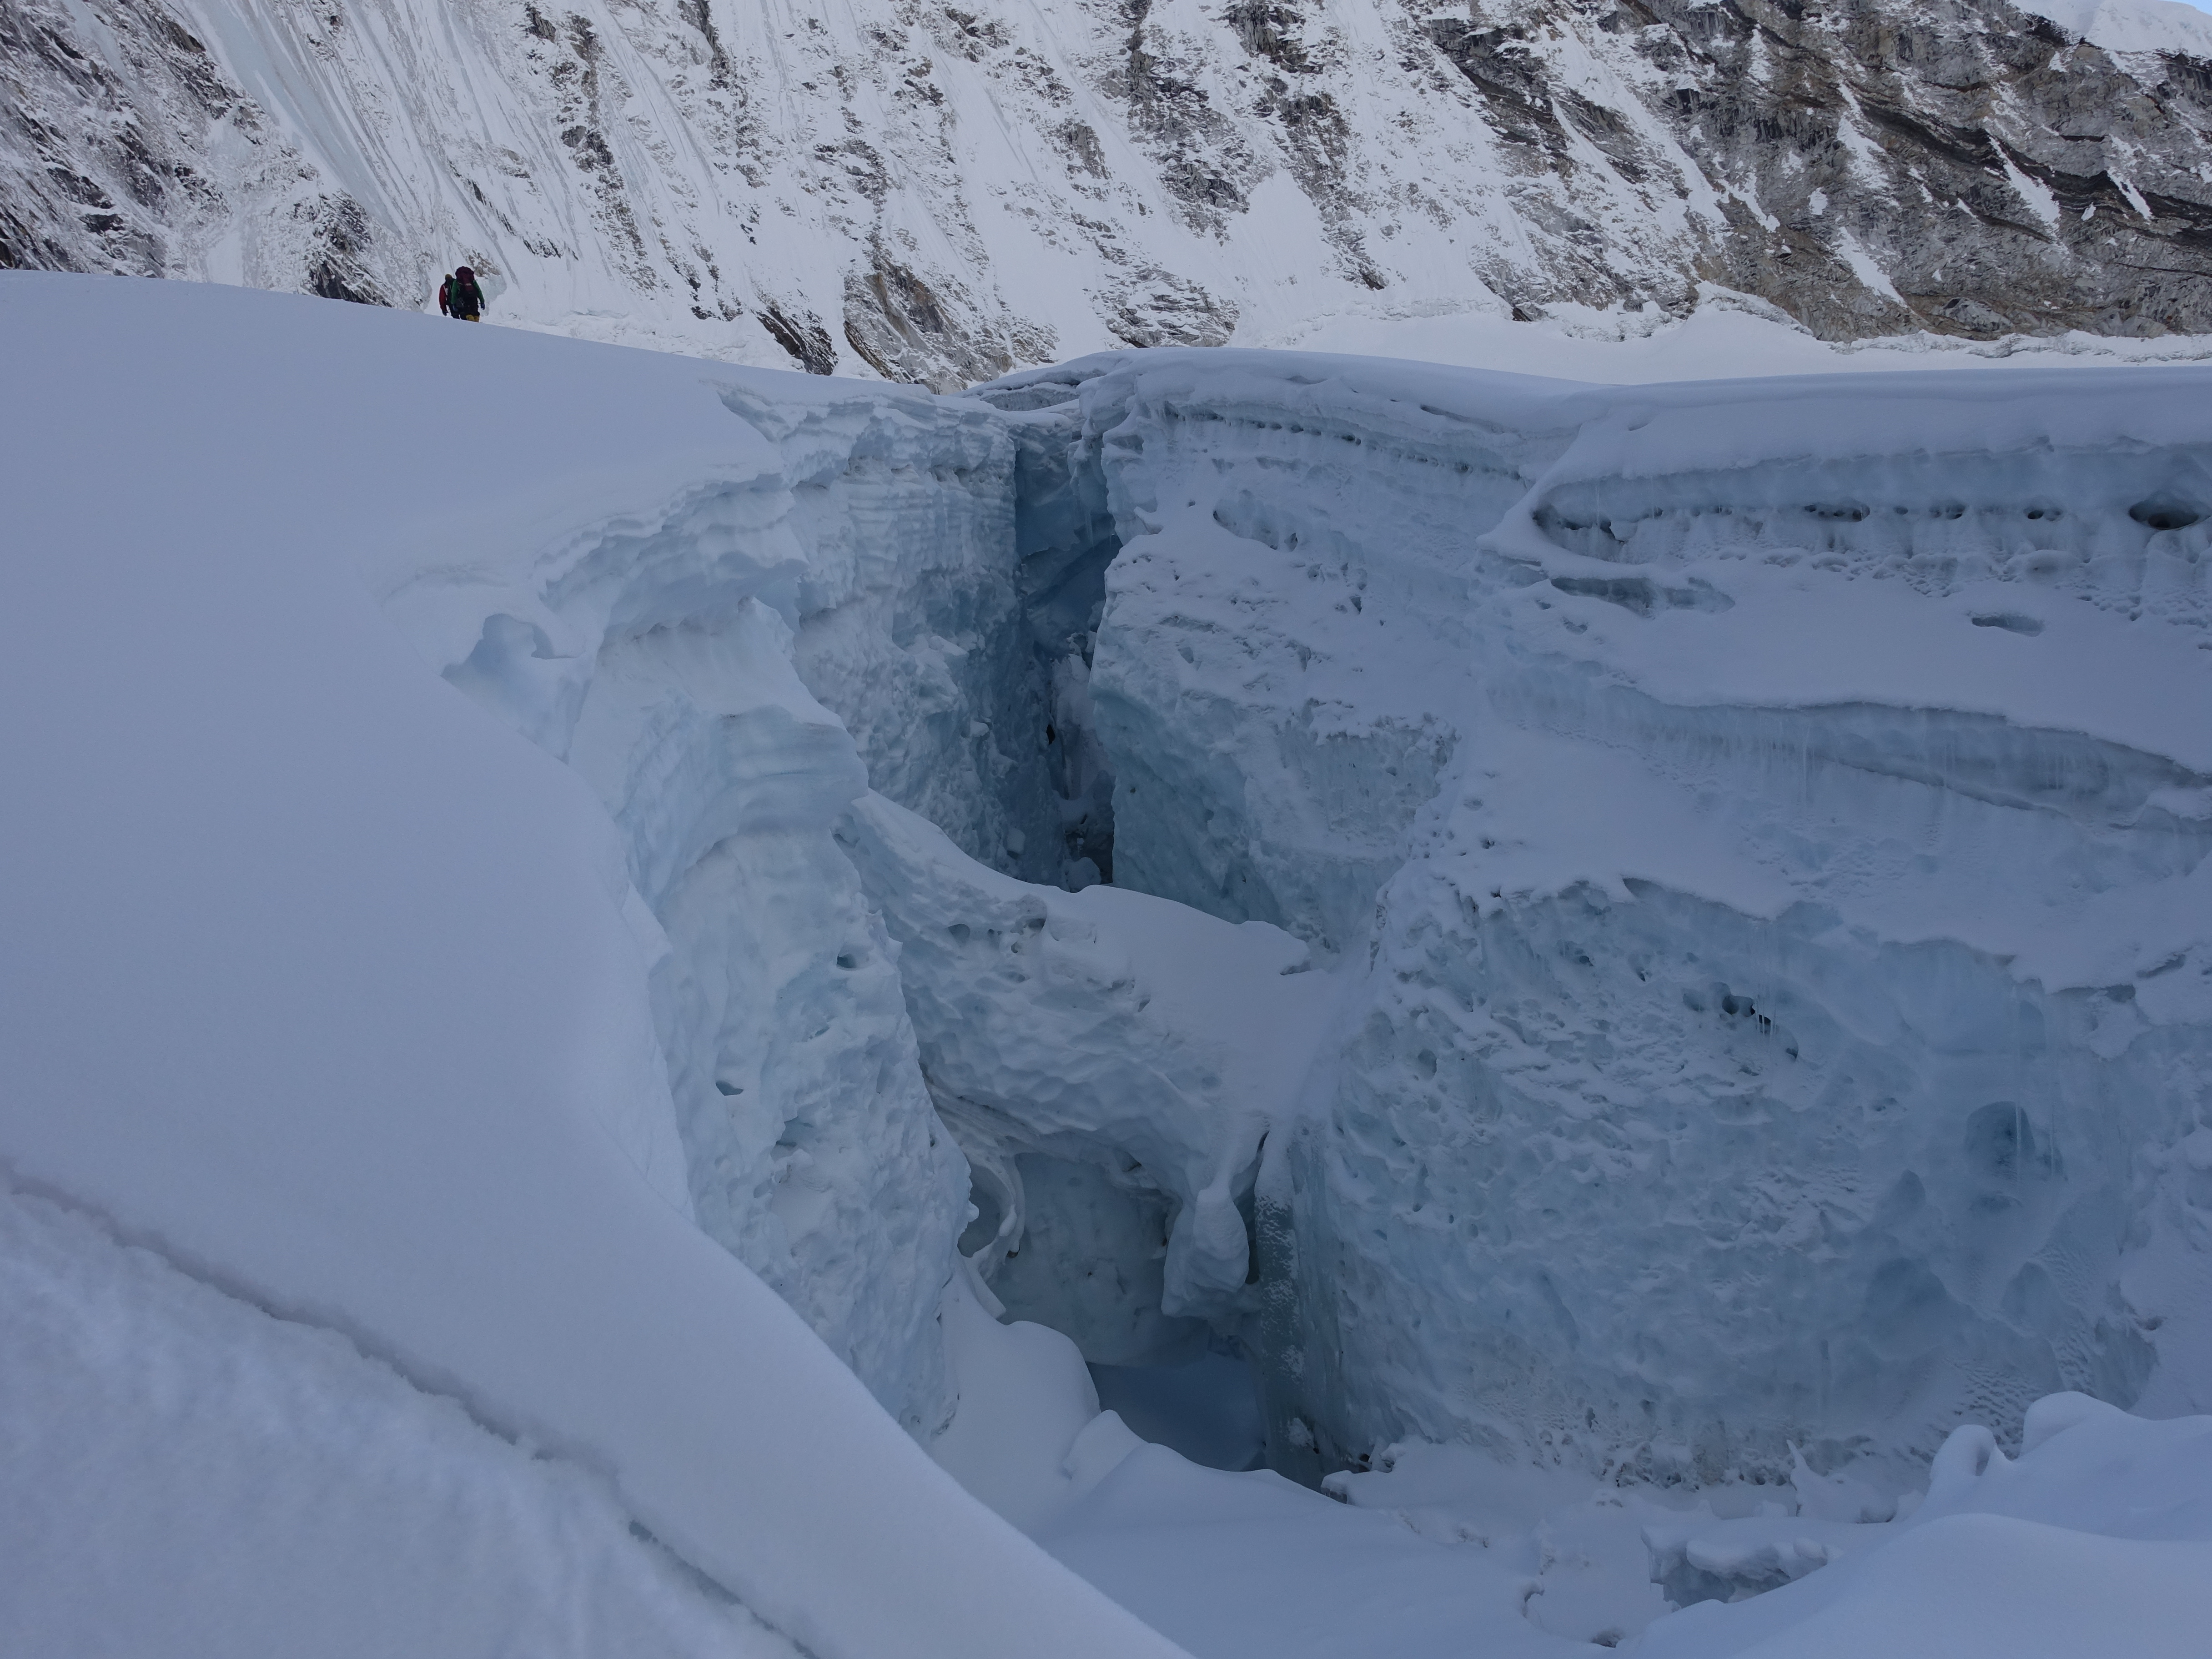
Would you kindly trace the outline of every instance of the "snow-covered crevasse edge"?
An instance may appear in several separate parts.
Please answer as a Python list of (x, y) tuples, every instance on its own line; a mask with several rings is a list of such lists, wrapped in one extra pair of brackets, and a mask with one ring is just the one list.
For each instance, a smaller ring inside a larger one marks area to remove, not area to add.
[[(707, 707), (736, 737), (681, 750), (699, 794), (763, 732), (799, 763), (756, 781), (804, 828), (853, 763), (776, 649), (718, 655), (718, 642), (779, 640), (758, 608), (790, 567), (760, 499), (782, 464), (696, 364), (185, 284), (11, 276), (0, 282), (0, 331), (41, 399), (0, 408), (18, 556), (7, 561), (5, 887), (0, 1152), (10, 1183), (58, 1197), (201, 1284), (152, 1275), (147, 1305), (106, 1325), (170, 1345), (184, 1425), (268, 1498), (252, 1424), (185, 1387), (204, 1290), (346, 1338), (373, 1363), (320, 1365), (280, 1333), (267, 1350), (270, 1421), (285, 1432), (326, 1407), (427, 1465), (475, 1462), (494, 1504), (559, 1490), (469, 1433), (423, 1432), (404, 1390), (447, 1396), (495, 1434), (602, 1478), (633, 1522), (808, 1650), (827, 1655), (1173, 1651), (984, 1511), (942, 1474), (786, 1304), (695, 1223), (661, 1021), (687, 1018), (668, 940), (631, 878), (669, 874), (688, 797), (672, 787), (665, 835), (641, 809), (625, 836), (581, 777), (472, 709), (394, 629), (361, 578), (478, 684), (537, 690), (514, 703), (541, 740), (569, 728), (575, 755), (606, 754), (593, 722), (620, 731), (631, 625), (690, 583)], [(890, 1086), (848, 1104), (872, 1145), (848, 1157), (839, 1121), (770, 1159), (788, 1186), (828, 1173), (737, 1244), (789, 1249), (786, 1281), (894, 1397), (929, 1401), (936, 1303), (960, 1194), (920, 1091), (895, 1063)], [(69, 1606), (71, 1644), (102, 1645), (179, 1572), (224, 1571), (221, 1528), (80, 1533), (123, 1589)], [(653, 1610), (672, 1583), (647, 1554), (602, 1581), (573, 1577), (580, 1613), (642, 1651), (716, 1616), (714, 1595)], [(136, 1352), (60, 1344), (10, 1376), (11, 1445), (62, 1398), (131, 1398)], [(334, 1616), (313, 1535), (300, 1534), (300, 1577), (247, 1577), (233, 1597), (242, 1644)], [(865, 942), (865, 916), (836, 888), (793, 892), (809, 927), (769, 967), (819, 1000), (815, 951)], [(893, 993), (867, 980), (832, 1012), (855, 1016), (817, 1068), (860, 1070), (911, 1043)], [(504, 1577), (442, 1574), (417, 1581), (428, 1609), (392, 1609), (393, 1640), (417, 1610), (449, 1634), (496, 1630)], [(832, 1250), (808, 1241), (837, 1182), (875, 1195), (869, 1231)], [(401, 1516), (449, 1537), (463, 1507), (432, 1522), (423, 1493), (333, 1486), (331, 1502)], [(597, 689), (558, 659), (596, 614), (614, 672)], [(598, 1499), (586, 1500), (553, 1573), (592, 1553)], [(468, 411), (465, 443), (425, 442), (425, 411)], [(837, 1297), (877, 1275), (876, 1332)], [(646, 580), (592, 562), (622, 534)], [(547, 549), (568, 551), (574, 592), (540, 580)], [(655, 550), (653, 533), (685, 513), (702, 533)], [(795, 1121), (819, 1072), (793, 1066)], [(739, 854), (777, 876), (773, 842)], [(682, 641), (656, 673), (693, 665)]]
[(1667, 1479), (1786, 1474), (1796, 1443), (1823, 1469), (1865, 1455), (1895, 1484), (1962, 1418), (1999, 1422), (2063, 1386), (2159, 1413), (2206, 1402), (2205, 1212), (2197, 1184), (2212, 974), (2204, 549), (2212, 493), (2200, 375), (1911, 377), (1601, 392), (1341, 361), (1210, 354), (1097, 360), (1007, 382), (1023, 404), (1059, 405), (1103, 477), (1121, 536), (1088, 688), (1114, 775), (1116, 878), (1207, 909), (1286, 926), (1353, 972), (1337, 1050), (1258, 1183), (1258, 1218), (1294, 1216), (1298, 1335), (1276, 1379), (1340, 1456), (1399, 1437), (1491, 1439)]
[[(2202, 1404), (2207, 1338), (2191, 1313), (2204, 1243), (2187, 1178), (2206, 1032), (2205, 461), (2193, 376), (1944, 378), (1608, 391), (1340, 360), (1214, 353), (1099, 359), (988, 388), (982, 407), (896, 395), (783, 407), (722, 393), (776, 444), (781, 474), (721, 556), (748, 574), (793, 561), (739, 629), (641, 549), (705, 550), (713, 515), (589, 532), (631, 599), (590, 600), (566, 553), (536, 553), (525, 581), (572, 622), (554, 657), (589, 678), (568, 753), (629, 831), (635, 878), (672, 937), (660, 1012), (702, 1220), (776, 1282), (921, 1433), (944, 1422), (927, 1279), (961, 1196), (930, 1103), (969, 1152), (982, 1216), (964, 1245), (1006, 1304), (1118, 1364), (1187, 1353), (1206, 1323), (1243, 1341), (1270, 1377), (1277, 1466), (1304, 1474), (1405, 1437), (1497, 1441), (1662, 1480), (1785, 1479), (1796, 1447), (1897, 1487), (1960, 1419), (2003, 1421), (2061, 1387), (2169, 1412)], [(952, 838), (871, 797), (840, 733), (740, 744), (755, 704), (783, 722), (811, 701), (777, 663), (787, 651), (884, 790)], [(499, 623), (448, 672), (526, 714), (532, 659), (492, 668)], [(1083, 884), (1090, 847), (1130, 893), (1061, 894), (978, 867)]]
[(1015, 840), (997, 787), (1010, 766), (973, 718), (1004, 699), (1001, 639), (1013, 617), (995, 568), (1009, 534), (1010, 445), (988, 418), (906, 393), (785, 399), (725, 384), (719, 395), (781, 438), (754, 475), (727, 482), (683, 481), (666, 501), (540, 542), (500, 541), (465, 528), (452, 559), (413, 548), (384, 590), (386, 606), (453, 681), (590, 781), (622, 832), (632, 884), (668, 939), (653, 978), (656, 1014), (700, 1224), (781, 1291), (915, 1433), (932, 1433), (950, 1413), (936, 1349), (935, 1309), (967, 1191), (967, 1173), (923, 1091), (890, 945), (828, 830), (868, 782), (852, 735), (797, 678), (793, 657), (821, 658), (860, 731), (897, 717), (896, 744), (879, 750), (887, 786), (907, 782), (979, 852)]

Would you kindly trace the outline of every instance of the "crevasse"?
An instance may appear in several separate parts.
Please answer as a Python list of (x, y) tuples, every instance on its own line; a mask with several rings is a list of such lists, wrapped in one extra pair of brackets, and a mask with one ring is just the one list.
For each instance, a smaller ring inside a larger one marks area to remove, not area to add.
[(2203, 574), (2212, 483), (2202, 377), (1917, 376), (1620, 391), (1340, 360), (1173, 352), (1089, 360), (954, 398), (728, 395), (781, 467), (545, 559), (448, 659), (448, 673), (589, 777), (629, 837), (634, 883), (668, 939), (654, 997), (701, 1223), (775, 1283), (919, 1433), (950, 1414), (933, 1322), (956, 1241), (1011, 1311), (1066, 1330), (1096, 1362), (1159, 1361), (1226, 1338), (1260, 1364), (1276, 1464), (1307, 1477), (1390, 1439), (1476, 1440), (1669, 1480), (1787, 1476), (1793, 1454), (1895, 1485), (1964, 1418), (2002, 1422), (2060, 1388), (2157, 1413), (2212, 1401), (2212, 1340), (2185, 1295), (2212, 1240), (2199, 1170), (2212, 981), (2212, 742)]

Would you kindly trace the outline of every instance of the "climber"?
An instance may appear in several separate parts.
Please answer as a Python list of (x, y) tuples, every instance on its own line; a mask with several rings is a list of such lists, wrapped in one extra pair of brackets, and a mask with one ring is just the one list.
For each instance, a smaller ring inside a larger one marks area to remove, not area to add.
[(480, 320), (485, 300), (471, 266), (464, 264), (442, 282), (437, 295), (441, 313), (455, 319), (467, 320)]

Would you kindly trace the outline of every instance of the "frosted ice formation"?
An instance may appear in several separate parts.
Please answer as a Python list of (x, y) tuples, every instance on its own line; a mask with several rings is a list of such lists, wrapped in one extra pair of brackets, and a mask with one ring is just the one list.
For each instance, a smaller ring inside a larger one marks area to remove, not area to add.
[(2204, 1244), (2186, 1174), (2212, 992), (2202, 859), (2212, 839), (2203, 556), (2211, 495), (2195, 373), (1880, 376), (1626, 390), (1322, 358), (1217, 352), (1097, 358), (946, 400), (726, 380), (717, 395), (759, 442), (744, 483), (677, 491), (658, 518), (605, 520), (503, 566), (497, 603), (427, 561), (388, 599), (457, 680), (590, 778), (625, 833), (634, 883), (668, 936), (655, 1002), (701, 1223), (768, 1276), (921, 1432), (946, 1419), (931, 1310), (953, 1235), (1006, 1307), (1066, 1331), (1098, 1363), (1155, 1362), (1233, 1334), (1269, 1377), (1272, 1461), (1307, 1478), (1386, 1441), (1476, 1439), (1678, 1481), (1844, 1469), (1895, 1491), (1959, 1420), (2002, 1420), (2062, 1387), (2160, 1410), (2203, 1404), (2208, 1339), (2185, 1293)]
[(1346, 981), (1333, 1047), (1277, 1148), (1297, 1237), (1297, 1333), (1277, 1376), (1340, 1455), (1403, 1435), (1534, 1442), (1664, 1479), (1787, 1474), (1796, 1443), (1824, 1470), (1855, 1456), (1923, 1458), (1962, 1417), (2002, 1421), (2063, 1386), (2166, 1411), (2205, 1404), (2202, 1205), (2189, 1197), (2212, 994), (2212, 777), (2204, 568), (2212, 488), (2201, 377), (1910, 376), (1603, 391), (1352, 362), (1218, 354), (1095, 360), (1006, 383), (1028, 405), (1059, 404), (1102, 476), (1120, 537), (1087, 689), (1112, 772), (1116, 881), (1301, 934)]
[(1097, 884), (1074, 894), (1019, 883), (963, 860), (939, 831), (890, 803), (872, 796), (856, 805), (839, 834), (897, 941), (923, 1067), (940, 1109), (959, 1135), (990, 1207), (971, 1234), (969, 1255), (1009, 1309), (1070, 1334), (1095, 1364), (1152, 1364), (1203, 1350), (1206, 1318), (1235, 1324), (1251, 1268), (1246, 1214), (1265, 1136), (1291, 1109), (1334, 990), (1297, 939), (1265, 924), (1233, 925), (1164, 899)]
[[(952, 398), (842, 386), (215, 289), (8, 276), (0, 330), (53, 394), (0, 410), (20, 558), (5, 561), (8, 819), (0, 1158), (27, 1182), (218, 1293), (343, 1335), (413, 1389), (593, 1477), (663, 1546), (813, 1652), (1142, 1654), (1167, 1648), (958, 1490), (945, 1468), (1099, 1582), (1212, 1644), (1231, 1604), (1167, 1528), (1188, 1510), (1285, 1653), (1338, 1637), (1284, 1582), (1334, 1549), (1569, 1640), (1617, 1631), (1614, 1587), (1577, 1599), (1575, 1543), (1644, 1545), (1593, 1507), (1533, 1566), (1465, 1573), (1443, 1539), (1137, 1443), (1081, 1374), (1239, 1342), (1263, 1379), (1273, 1468), (1356, 1498), (1395, 1443), (1613, 1483), (1796, 1493), (1790, 1538), (1697, 1526), (1653, 1546), (1683, 1595), (1778, 1584), (1832, 1541), (1839, 1566), (1907, 1559), (1863, 1545), (1962, 1420), (2009, 1425), (2033, 1398), (2069, 1389), (2158, 1417), (2210, 1405), (2212, 707), (2206, 672), (2212, 377), (2193, 371), (1894, 376), (1621, 389), (1295, 355), (1161, 352), (1094, 359)], [(252, 431), (206, 418), (210, 385), (249, 388)], [(469, 443), (425, 443), (424, 410), (471, 411)], [(1255, 1563), (1271, 1536), (1337, 1542)]]

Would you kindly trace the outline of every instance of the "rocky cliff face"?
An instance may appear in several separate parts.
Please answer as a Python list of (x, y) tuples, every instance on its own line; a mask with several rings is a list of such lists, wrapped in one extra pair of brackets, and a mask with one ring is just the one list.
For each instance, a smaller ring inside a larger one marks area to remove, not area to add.
[(1769, 301), (1819, 335), (2212, 332), (2212, 23), (2152, 0), (2059, 22), (1995, 0), (851, 0), (826, 9), (676, 0), (0, 0), (0, 264), (216, 279), (401, 306), (426, 304), (441, 272), (465, 258), (489, 276), (495, 316), (577, 334), (948, 386), (1103, 345), (1267, 342), (1330, 313), (1540, 313), (1565, 306), (1682, 313), (1719, 289)]

